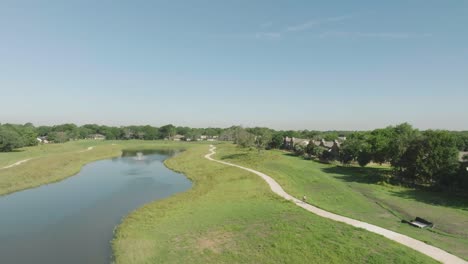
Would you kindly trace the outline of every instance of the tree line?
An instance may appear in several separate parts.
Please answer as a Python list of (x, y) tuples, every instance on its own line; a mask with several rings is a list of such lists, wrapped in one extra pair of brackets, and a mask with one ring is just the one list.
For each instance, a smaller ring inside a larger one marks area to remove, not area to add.
[(244, 128), (240, 126), (234, 126), (227, 128), (192, 128), (184, 126), (175, 126), (170, 124), (158, 127), (148, 125), (138, 126), (124, 126), (120, 127), (92, 124), (88, 124), (80, 126), (70, 123), (51, 126), (34, 126), (31, 122), (23, 125), (17, 124), (0, 124), (0, 152), (7, 152), (18, 148), (37, 145), (39, 142), (37, 137), (47, 137), (48, 142), (61, 143), (72, 140), (85, 139), (94, 134), (102, 134), (107, 140), (128, 140), (132, 139), (147, 140), (156, 140), (170, 138), (176, 135), (182, 135), (186, 139), (194, 140), (203, 135), (209, 137), (218, 137), (220, 140), (233, 141), (244, 146), (256, 145), (260, 148), (278, 148), (282, 143), (283, 134), (296, 137), (315, 137), (320, 134), (328, 138), (332, 138), (349, 132), (328, 131), (324, 132), (304, 130), (300, 131), (276, 131), (272, 129), (264, 128)]
[[(368, 131), (360, 131), (340, 133), (333, 132), (323, 133), (302, 133), (287, 131), (276, 131), (265, 128), (238, 128), (236, 132), (234, 142), (241, 146), (248, 147), (255, 147), (259, 149), (268, 148), (284, 148), (284, 137), (304, 137), (309, 139), (309, 145), (297, 144), (290, 149), (297, 155), (328, 162), (335, 161), (347, 165), (354, 163), (364, 167), (370, 163), (387, 164), (391, 165), (393, 171), (389, 180), (407, 184), (443, 187), (451, 187), (468, 189), (468, 155), (460, 161), (459, 154), (463, 151), (468, 151), (468, 131), (429, 130), (423, 131), (413, 128), (408, 122), (399, 125)], [(339, 148), (335, 151), (312, 142), (316, 140), (336, 140), (339, 136), (346, 136), (346, 140), (342, 140), (339, 144)]]
[(176, 126), (170, 124), (160, 127), (146, 126), (127, 126), (119, 127), (91, 124), (80, 126), (73, 124), (64, 124), (52, 126), (35, 126), (29, 122), (23, 125), (11, 124), (0, 124), (0, 152), (6, 152), (26, 146), (33, 146), (39, 144), (38, 137), (45, 137), (55, 143), (62, 143), (71, 140), (84, 139), (94, 134), (101, 134), (110, 140), (128, 140), (132, 139), (147, 140), (154, 140), (170, 138), (176, 135), (181, 135), (188, 139), (194, 140), (203, 135), (210, 137), (216, 137), (220, 140), (231, 141), (243, 147), (255, 148), (260, 151), (264, 149), (279, 149), (284, 147), (284, 141), (286, 137), (312, 140), (335, 140), (339, 137), (347, 137), (341, 143), (338, 151), (332, 151), (322, 146), (310, 143), (306, 145), (294, 145), (292, 150), (297, 154), (323, 161), (336, 161), (346, 165), (353, 163), (365, 166), (371, 162), (391, 165), (393, 169), (392, 179), (401, 182), (434, 186), (465, 186), (468, 190), (468, 157), (460, 163), (459, 156), (459, 151), (468, 151), (468, 131), (425, 130), (421, 131), (406, 123), (370, 131), (317, 131), (303, 130), (299, 131), (289, 130), (279, 131), (263, 127), (246, 128), (239, 126), (234, 126), (227, 128), (195, 128)]
[(31, 122), (23, 125), (13, 124), (0, 124), (0, 152), (8, 152), (18, 148), (37, 145), (40, 142), (36, 139), (39, 137), (46, 137), (49, 142), (58, 143), (62, 143), (73, 140), (85, 139), (94, 134), (102, 134), (107, 140), (128, 140), (132, 139), (147, 140), (154, 140), (170, 138), (178, 134), (182, 135), (188, 139), (195, 139), (203, 135), (210, 137), (221, 135), (222, 129), (218, 128), (192, 128), (179, 126), (177, 127), (171, 124), (159, 127), (155, 127), (147, 125), (141, 126), (127, 126), (119, 127), (91, 124), (87, 124), (82, 126), (78, 126), (74, 124), (65, 124), (50, 126), (34, 126)]

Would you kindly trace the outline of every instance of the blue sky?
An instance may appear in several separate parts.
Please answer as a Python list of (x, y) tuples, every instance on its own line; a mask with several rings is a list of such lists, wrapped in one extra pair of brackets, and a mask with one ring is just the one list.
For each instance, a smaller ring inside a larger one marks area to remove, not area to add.
[(118, 125), (140, 124), (163, 125), (169, 123), (199, 127), (211, 126), (226, 127), (231, 125), (264, 126), (280, 129), (370, 129), (408, 121), (418, 128), (468, 129), (468, 1), (390, 1), (54, 1), (1, 1), (0, 7), (0, 122), (54, 124), (67, 122)]

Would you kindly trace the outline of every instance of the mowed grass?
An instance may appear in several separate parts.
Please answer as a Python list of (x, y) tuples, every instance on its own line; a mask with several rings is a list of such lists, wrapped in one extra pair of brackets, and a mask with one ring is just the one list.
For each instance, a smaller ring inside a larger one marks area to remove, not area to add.
[[(79, 172), (84, 165), (90, 162), (119, 156), (122, 150), (130, 149), (179, 149), (181, 150), (190, 145), (196, 145), (196, 143), (188, 144), (184, 142), (152, 141), (140, 141), (136, 140), (124, 141), (108, 141), (86, 140), (68, 142), (63, 144), (48, 144), (24, 148), (8, 153), (0, 153), (0, 168), (1, 168), (25, 159), (31, 159), (26, 162), (16, 166), (6, 169), (0, 169), (0, 196), (14, 192), (62, 180)], [(94, 148), (88, 151), (89, 146)]]
[(188, 191), (163, 200), (150, 203), (138, 209), (125, 218), (115, 233), (115, 238), (112, 244), (116, 263), (431, 263), (436, 262), (417, 252), (375, 234), (316, 216), (273, 194), (265, 182), (257, 176), (245, 171), (206, 160), (202, 157), (208, 153), (208, 145), (196, 145), (165, 162), (169, 168), (183, 173), (194, 182), (193, 188)]
[[(378, 168), (374, 166), (370, 168), (346, 167), (323, 164), (293, 156), (288, 153), (280, 151), (261, 151), (243, 149), (230, 144), (223, 144), (218, 146), (216, 158), (253, 168), (270, 175), (289, 193), (300, 198), (305, 194), (308, 198), (308, 202), (329, 211), (367, 222), (402, 233), (443, 249), (468, 260), (468, 199), (445, 194), (411, 189), (404, 187), (380, 184), (381, 176), (389, 168)], [(433, 221), (436, 225), (434, 229), (417, 229), (401, 222), (402, 219), (410, 220), (417, 216)]]

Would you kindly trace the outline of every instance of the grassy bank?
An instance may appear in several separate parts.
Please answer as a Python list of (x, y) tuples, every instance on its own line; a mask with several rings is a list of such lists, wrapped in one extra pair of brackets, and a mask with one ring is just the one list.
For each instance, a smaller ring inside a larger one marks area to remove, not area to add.
[(162, 141), (109, 141), (82, 140), (59, 144), (49, 144), (32, 147), (23, 148), (10, 153), (0, 153), (0, 168), (10, 165), (21, 160), (30, 159), (20, 165), (5, 169), (0, 169), (0, 196), (22, 190), (62, 180), (79, 172), (83, 165), (93, 161), (119, 156), (124, 149), (162, 149), (166, 148), (175, 149), (182, 149), (195, 144), (191, 144)]
[(130, 214), (116, 230), (113, 246), (116, 263), (433, 263), (432, 259), (418, 253), (375, 234), (318, 217), (274, 195), (260, 178), (245, 171), (211, 162), (202, 157), (208, 152), (208, 146), (196, 146), (166, 161), (166, 165), (174, 170), (182, 172), (194, 181), (194, 187), (190, 190), (167, 199), (148, 204)]
[[(255, 150), (242, 149), (233, 145), (223, 144), (218, 147), (216, 158), (226, 160), (253, 168), (268, 174), (277, 180), (287, 192), (297, 197), (307, 196), (310, 203), (330, 211), (374, 224), (405, 234), (445, 250), (468, 260), (468, 203), (466, 199), (454, 197), (446, 194), (430, 192), (383, 184), (379, 183), (381, 173), (387, 169), (346, 167), (323, 164), (293, 156), (281, 151), (266, 151), (259, 153)], [(411, 219), (417, 216), (426, 218), (435, 222), (436, 226), (433, 230), (424, 230), (415, 228), (401, 222), (401, 219)]]

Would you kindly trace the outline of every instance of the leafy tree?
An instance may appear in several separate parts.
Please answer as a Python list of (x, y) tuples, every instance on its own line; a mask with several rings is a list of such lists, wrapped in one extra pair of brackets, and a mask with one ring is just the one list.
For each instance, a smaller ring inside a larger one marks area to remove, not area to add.
[(36, 131), (39, 136), (45, 136), (49, 134), (52, 130), (52, 127), (48, 126), (40, 126), (36, 128)]
[(392, 137), (389, 143), (389, 149), (388, 151), (389, 159), (392, 165), (397, 171), (400, 174), (402, 170), (402, 163), (401, 165), (402, 158), (411, 142), (417, 138), (420, 134), (418, 130), (413, 129), (411, 125), (407, 123), (403, 123), (393, 128), (391, 128), (393, 132)]
[(234, 143), (239, 145), (243, 147), (252, 147), (254, 144), (255, 138), (253, 134), (248, 132), (247, 130), (239, 126), (240, 127), (235, 127), (233, 132), (234, 142)]
[(69, 141), (69, 137), (66, 132), (60, 131), (56, 132), (50, 132), (48, 135), (49, 140), (54, 142), (55, 143), (63, 143)]
[(325, 139), (327, 141), (332, 141), (337, 139), (338, 137), (338, 133), (336, 132), (326, 132), (325, 134), (324, 132), (323, 139)]
[(370, 145), (366, 143), (363, 143), (362, 147), (357, 157), (358, 164), (362, 167), (366, 166), (366, 165), (372, 161), (372, 154), (370, 150)]
[(328, 150), (320, 146), (315, 145), (311, 140), (307, 146), (306, 145), (305, 151), (309, 156), (310, 157), (314, 157), (322, 159), (326, 159), (327, 154), (326, 153), (324, 157), (324, 154)]
[(393, 132), (391, 128), (387, 128), (383, 129), (377, 129), (372, 131), (369, 136), (368, 140), (367, 140), (370, 145), (370, 150), (373, 161), (381, 164), (385, 162), (390, 160), (390, 145), (392, 138)]
[(21, 133), (22, 142), (24, 146), (34, 146), (38, 144), (37, 136), (38, 136), (34, 128), (35, 127), (28, 126), (26, 126), (21, 130), (20, 135)]
[(437, 131), (429, 130), (424, 132), (422, 136), (412, 141), (407, 150), (402, 157), (401, 164), (403, 169), (402, 176), (415, 182), (427, 183), (433, 185), (440, 185), (438, 184), (448, 185), (449, 183), (446, 179), (451, 179), (457, 171), (459, 167), (458, 156), (458, 152), (455, 139), (453, 135), (446, 131)]
[(160, 127), (160, 133), (162, 138), (171, 138), (176, 135), (176, 127), (171, 124), (170, 124)]
[(343, 164), (348, 164), (352, 162), (353, 160), (357, 160), (357, 158), (361, 150), (362, 141), (356, 138), (352, 138), (347, 140), (341, 145), (339, 159)]
[(271, 141), (272, 139), (272, 134), (269, 129), (265, 128), (260, 128), (255, 131), (254, 138), (254, 143), (258, 151), (259, 151), (266, 148)]
[(188, 127), (177, 127), (176, 129), (176, 133), (182, 135), (186, 136), (190, 131), (191, 129)]
[(278, 149), (282, 147), (284, 142), (283, 143), (284, 139), (283, 134), (280, 132), (275, 132), (272, 136), (271, 141), (269, 143), (269, 148), (274, 149)]
[(159, 138), (160, 136), (159, 131), (157, 128), (147, 125), (142, 128), (143, 133), (144, 131), (144, 137), (142, 137), (146, 140), (155, 140)]
[(7, 152), (11, 151), (16, 148), (21, 147), (23, 144), (21, 137), (17, 132), (10, 128), (4, 126), (0, 126), (0, 151), (3, 152)]
[(303, 156), (305, 153), (305, 147), (299, 144), (295, 144), (293, 147), (294, 151), (295, 154), (299, 156)]

